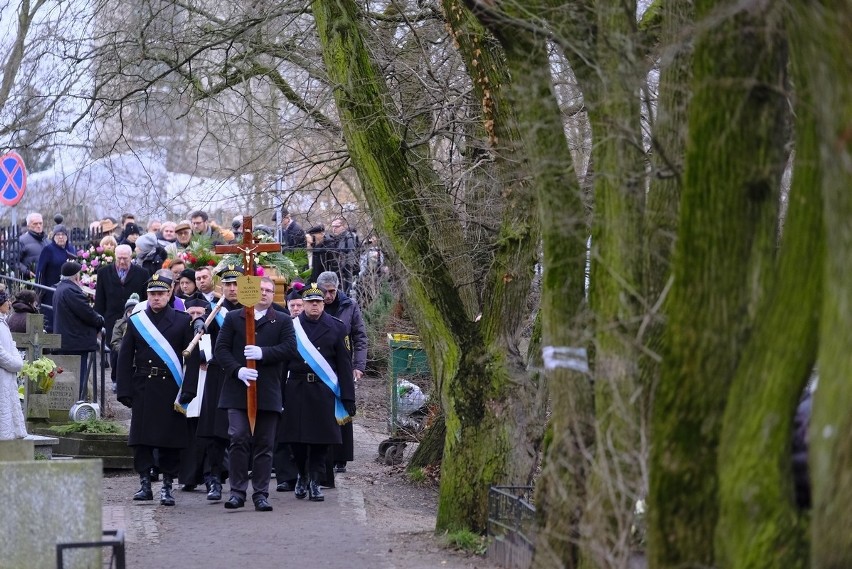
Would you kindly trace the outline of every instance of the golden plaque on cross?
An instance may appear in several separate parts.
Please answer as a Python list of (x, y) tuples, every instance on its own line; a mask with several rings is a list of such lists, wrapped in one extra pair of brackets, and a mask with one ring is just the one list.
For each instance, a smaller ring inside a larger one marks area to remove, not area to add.
[(237, 300), (244, 306), (253, 306), (261, 300), (261, 293), (260, 289), (261, 277), (248, 275), (244, 275), (237, 278)]

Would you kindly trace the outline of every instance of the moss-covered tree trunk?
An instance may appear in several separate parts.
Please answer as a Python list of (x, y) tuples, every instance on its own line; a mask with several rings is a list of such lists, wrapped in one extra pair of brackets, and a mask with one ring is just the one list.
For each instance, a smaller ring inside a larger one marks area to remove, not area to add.
[[(794, 502), (793, 479), (790, 444), (796, 407), (816, 359), (819, 334), (818, 326), (823, 282), (824, 240), (819, 159), (819, 144), (813, 108), (814, 94), (807, 86), (806, 76), (797, 73), (796, 110), (796, 157), (778, 267), (766, 282), (768, 292), (758, 313), (754, 331), (744, 351), (731, 387), (719, 448), (719, 520), (716, 532), (716, 553), (719, 566), (730, 568), (794, 568), (807, 566), (806, 525)], [(796, 60), (796, 67), (811, 65), (809, 60)]]
[(544, 374), (548, 385), (552, 410), (543, 468), (536, 487), (537, 512), (540, 522), (534, 562), (535, 567), (571, 567), (576, 557), (579, 518), (584, 502), (587, 455), (592, 425), (592, 390), (585, 356), (578, 355), (588, 342), (588, 337), (583, 335), (584, 299), (584, 273), (588, 227), (578, 179), (573, 169), (559, 109), (553, 87), (545, 37), (486, 18), (504, 48), (507, 65), (514, 80), (510, 85), (508, 98), (514, 106), (517, 123), (526, 147), (537, 192), (542, 230), (543, 263), (542, 298), (540, 309)]
[(488, 486), (532, 471), (531, 434), (523, 407), (536, 398), (527, 373), (513, 358), (511, 329), (522, 317), (532, 272), (537, 234), (528, 212), (535, 204), (519, 187), (504, 197), (514, 225), (502, 221), (493, 264), (484, 285), (489, 304), (479, 323), (469, 318), (455, 284), (465, 276), (451, 273), (439, 247), (430, 238), (429, 224), (415, 187), (438, 187), (437, 176), (423, 168), (412, 167), (401, 134), (390, 118), (390, 99), (382, 75), (370, 57), (361, 33), (358, 7), (350, 0), (317, 0), (312, 4), (327, 71), (334, 85), (334, 94), (346, 142), (377, 226), (408, 274), (408, 297), (441, 392), (447, 430), (437, 524), (439, 529), (484, 529), (486, 523)]
[(592, 159), (595, 166), (590, 291), (594, 330), (595, 430), (595, 456), (588, 485), (588, 498), (581, 532), (584, 567), (622, 567), (627, 565), (633, 505), (642, 492), (641, 471), (643, 417), (641, 392), (639, 386), (639, 352), (637, 340), (642, 306), (642, 225), (645, 197), (645, 161), (641, 133), (639, 93), (644, 80), (642, 63), (639, 59), (635, 2), (596, 2), (597, 20), (596, 60), (599, 83), (594, 91), (585, 90), (593, 136)]
[(852, 287), (849, 282), (852, 263), (852, 113), (852, 61), (848, 53), (849, 39), (852, 35), (852, 6), (847, 2), (824, 1), (815, 3), (794, 2), (793, 21), (797, 28), (795, 48), (802, 53), (796, 56), (808, 65), (799, 70), (807, 76), (807, 85), (813, 89), (820, 147), (826, 242), (825, 280), (822, 297), (819, 361), (820, 380), (814, 398), (809, 440), (811, 447), (810, 461), (813, 490), (813, 507), (811, 527), (811, 567), (818, 569), (838, 569), (852, 566), (852, 514), (849, 505), (852, 501), (852, 393), (849, 386), (852, 363), (852, 334), (848, 331), (852, 318)]
[[(717, 448), (728, 394), (751, 323), (774, 250), (780, 176), (783, 165), (783, 110), (780, 47), (777, 37), (777, 21), (763, 4), (743, 11), (733, 4), (702, 0), (695, 4), (697, 23), (704, 26), (695, 46), (684, 181), (678, 237), (673, 265), (674, 282), (667, 311), (668, 322), (660, 383), (654, 398), (649, 501), (649, 563), (654, 568), (715, 565), (713, 537), (718, 517)], [(729, 10), (724, 18), (716, 18), (720, 10)]]

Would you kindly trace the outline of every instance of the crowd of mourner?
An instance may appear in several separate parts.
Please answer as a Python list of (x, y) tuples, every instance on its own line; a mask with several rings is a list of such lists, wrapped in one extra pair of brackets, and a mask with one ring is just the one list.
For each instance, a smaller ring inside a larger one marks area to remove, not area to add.
[[(141, 485), (132, 500), (154, 500), (153, 483), (163, 478), (158, 498), (163, 506), (175, 505), (174, 483), (189, 492), (204, 486), (207, 500), (223, 500), (223, 482), (229, 483), (225, 509), (243, 508), (249, 495), (257, 511), (271, 511), (269, 488), (274, 467), (277, 492), (294, 492), (296, 498), (323, 502), (322, 488), (334, 488), (334, 473), (345, 472), (347, 462), (353, 461), (352, 417), (356, 415), (355, 384), (366, 368), (367, 336), (361, 310), (350, 294), (360, 274), (384, 272), (381, 250), (374, 246), (361, 247), (344, 217), (331, 220), (329, 232), (317, 225), (305, 231), (283, 208), (277, 231), (260, 225), (250, 237), (257, 243), (280, 243), (280, 251), (259, 253), (260, 300), (250, 307), (240, 305), (238, 281), (246, 273), (241, 253), (216, 253), (216, 246), (242, 243), (241, 218), (234, 218), (230, 229), (213, 222), (205, 211), (192, 211), (181, 221), (148, 220), (144, 228), (131, 214), (100, 220), (90, 225), (91, 242), (77, 249), (69, 241), (69, 229), (59, 222), (46, 232), (42, 215), (34, 212), (26, 216), (26, 231), (19, 237), (19, 256), (11, 265), (19, 282), (26, 281), (15, 294), (0, 289), (0, 440), (26, 437), (26, 425), (18, 396), (16, 376), (24, 365), (10, 332), (26, 332), (27, 313), (44, 313), (45, 331), (62, 336), (60, 354), (80, 355), (80, 400), (87, 400), (89, 359), (96, 357), (99, 339), (109, 346), (106, 355), (117, 401), (131, 410), (129, 440)], [(274, 301), (277, 286), (287, 301)], [(249, 317), (254, 319), (253, 333), (246, 330)]]

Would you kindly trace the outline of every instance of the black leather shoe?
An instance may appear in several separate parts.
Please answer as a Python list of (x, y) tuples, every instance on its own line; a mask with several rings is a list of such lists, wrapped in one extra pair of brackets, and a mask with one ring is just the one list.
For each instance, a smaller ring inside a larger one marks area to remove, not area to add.
[(274, 510), (273, 508), (266, 498), (261, 497), (254, 501), (255, 510), (265, 512)]
[(313, 479), (311, 479), (308, 486), (309, 501), (324, 501), (324, 496), (320, 489), (319, 484)]
[(288, 492), (293, 490), (293, 488), (287, 481), (283, 481), (276, 486), (276, 491), (279, 492)]
[(223, 506), (227, 509), (235, 509), (244, 507), (245, 503), (244, 499), (234, 495), (233, 494)]
[(300, 475), (297, 479), (294, 490), (295, 497), (298, 499), (303, 499), (308, 496), (308, 490), (304, 479)]
[(210, 481), (210, 489), (207, 494), (207, 500), (213, 501), (217, 501), (222, 499), (222, 485), (216, 480)]
[(344, 462), (339, 462), (335, 464), (334, 471), (336, 473), (345, 473), (347, 470), (346, 463)]
[(150, 477), (147, 475), (140, 475), (140, 480), (141, 486), (139, 490), (133, 495), (133, 500), (138, 501), (146, 501), (153, 500), (153, 496)]
[(187, 492), (193, 492), (196, 488), (197, 486), (193, 484), (184, 484), (181, 489), (182, 491)]

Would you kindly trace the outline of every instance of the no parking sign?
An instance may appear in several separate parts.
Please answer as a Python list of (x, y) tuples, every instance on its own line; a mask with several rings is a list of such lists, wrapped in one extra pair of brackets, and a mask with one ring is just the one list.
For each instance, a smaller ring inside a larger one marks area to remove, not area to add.
[(26, 187), (26, 179), (27, 175), (25, 165), (23, 160), (16, 152), (11, 152), (0, 157), (0, 203), (10, 207), (15, 206), (23, 197)]

